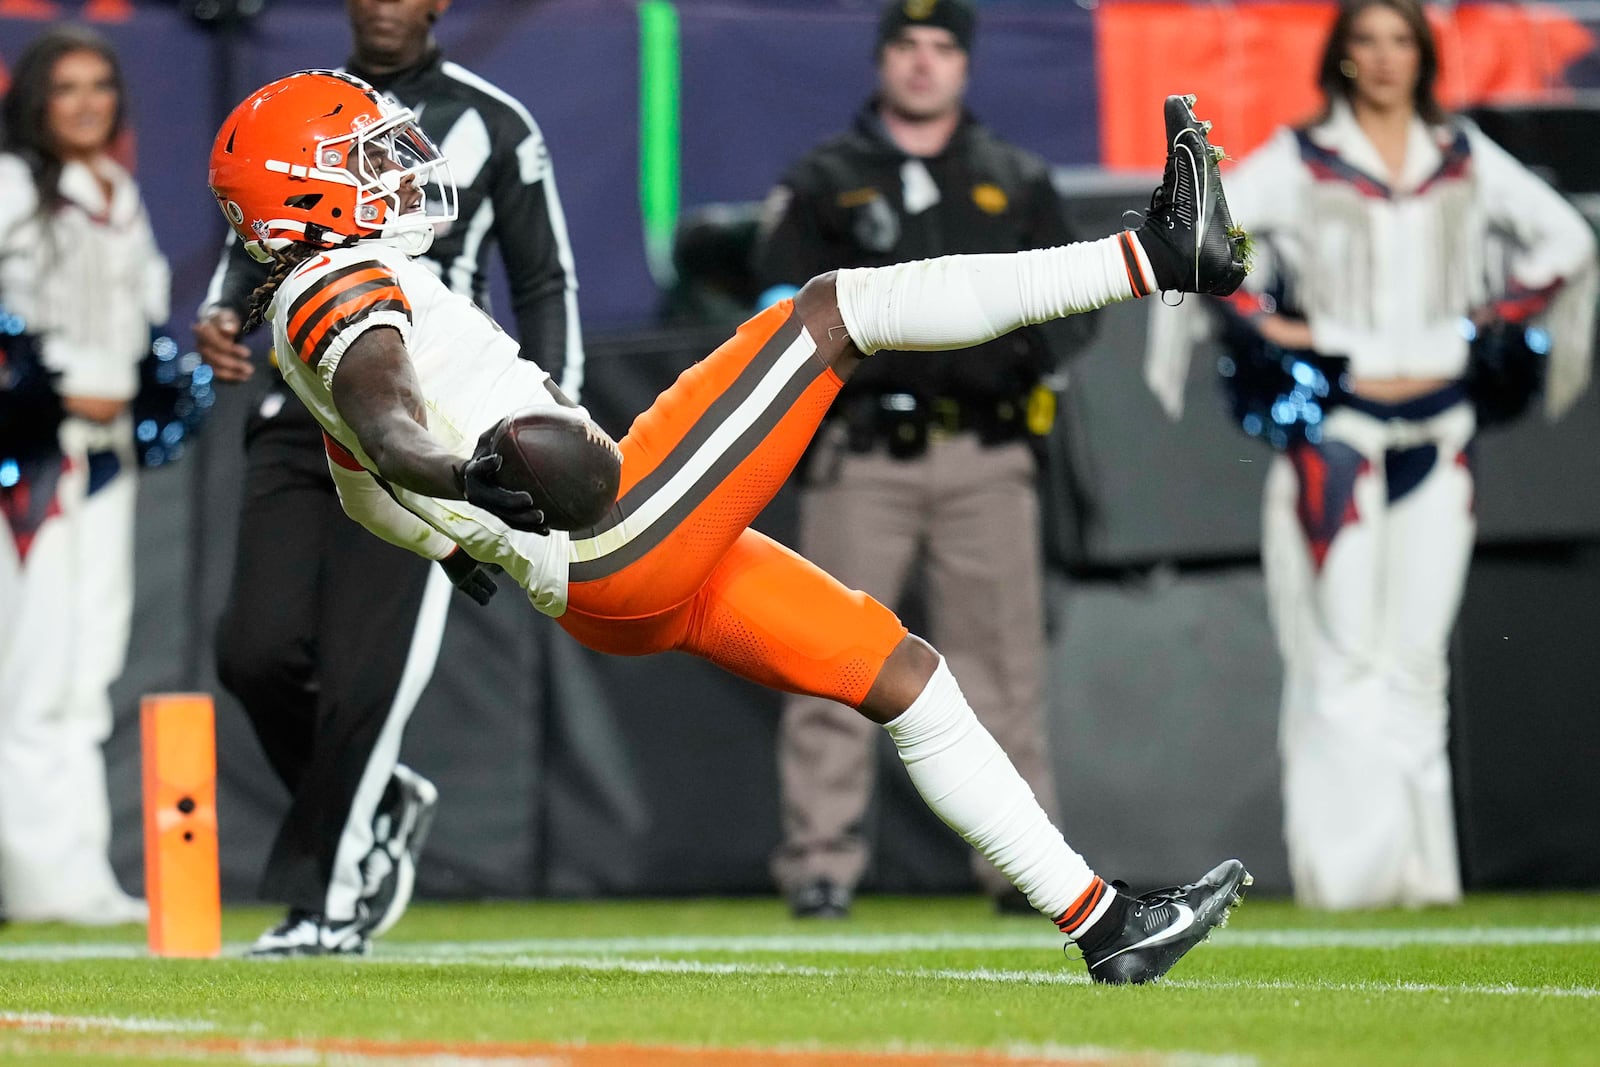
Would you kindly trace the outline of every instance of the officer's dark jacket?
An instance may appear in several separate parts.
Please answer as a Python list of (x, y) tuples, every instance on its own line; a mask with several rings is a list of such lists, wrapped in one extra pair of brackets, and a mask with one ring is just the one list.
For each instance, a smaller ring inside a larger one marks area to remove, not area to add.
[[(841, 267), (876, 266), (957, 253), (991, 253), (1060, 245), (1075, 239), (1042, 158), (999, 139), (967, 113), (943, 154), (922, 160), (939, 191), (939, 203), (913, 216), (904, 209), (902, 166), (911, 158), (890, 141), (872, 99), (859, 112), (851, 130), (822, 144), (794, 165), (770, 195), (754, 262), (760, 286), (800, 285), (814, 276)], [(1040, 378), (1093, 336), (1092, 317), (1079, 315), (1042, 328), (1022, 329), (976, 349), (929, 353), (880, 352), (865, 362), (847, 384), (847, 395), (911, 391), (927, 399), (947, 397), (966, 402), (1025, 397)]]

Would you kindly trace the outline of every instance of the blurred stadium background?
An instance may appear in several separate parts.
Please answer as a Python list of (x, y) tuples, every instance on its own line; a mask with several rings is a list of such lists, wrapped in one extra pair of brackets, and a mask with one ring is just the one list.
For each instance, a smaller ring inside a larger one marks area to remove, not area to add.
[[(1067, 834), (1097, 867), (1139, 884), (1169, 881), (1229, 853), (1247, 858), (1267, 893), (1286, 890), (1275, 746), (1278, 676), (1256, 560), (1259, 490), (1269, 453), (1230, 426), (1208, 365), (1196, 365), (1185, 421), (1168, 425), (1140, 380), (1145, 313), (1122, 306), (1108, 311), (1095, 347), (1072, 365), (1065, 416), (1055, 429), (1050, 513), (1054, 755)], [(736, 299), (755, 206), (788, 161), (843, 124), (872, 86), (872, 0), (458, 0), (438, 30), (446, 54), (520, 97), (539, 120), (554, 156), (577, 263), (589, 359), (585, 403), (613, 433), (726, 329), (684, 321), (699, 286)], [(418, 891), (430, 898), (765, 893), (778, 820), (773, 747), (777, 699), (687, 658), (605, 659), (586, 653), (509, 591), (485, 611), (457, 597), (438, 671), (410, 727), (404, 758), (437, 782), (444, 797)], [(1480, 545), (1453, 654), (1454, 753), (1465, 876), (1473, 889), (1600, 885), (1600, 793), (1592, 784), (1600, 727), (1592, 647), (1600, 626), (1600, 401), (1593, 389), (1557, 428), (1530, 420), (1481, 441)], [(998, 0), (983, 4), (970, 105), (1002, 135), (1049, 158), (1084, 233), (1106, 232), (1146, 197), (1159, 161), (1158, 102), (1168, 91), (1196, 91), (1222, 145), (1242, 156), (1276, 124), (1306, 116), (1316, 103), (1309, 73), (1332, 9), (1323, 2), (1177, 3)], [(135, 135), (128, 148), (175, 276), (173, 335), (183, 342), (222, 243), (223, 224), (205, 188), (205, 158), (219, 118), (252, 87), (292, 69), (340, 64), (349, 42), (342, 5), (328, 0), (0, 0), (0, 62), (53, 19), (92, 21), (112, 39), (126, 66)], [(212, 634), (228, 583), (242, 462), (241, 427), (256, 385), (223, 390), (204, 437), (181, 463), (147, 474), (141, 486), (135, 634), (109, 754), (117, 871), (132, 892), (142, 885), (136, 703), (143, 692), (198, 689), (218, 694), (224, 894), (248, 901), (284, 797), (212, 671)], [(1444, 53), (1443, 95), (1600, 218), (1600, 7), (1485, 3), (1433, 9)], [(927, 813), (886, 756), (867, 892), (968, 891), (962, 845)], [(781, 497), (761, 523), (781, 539), (793, 528), (792, 504)], [(1212, 804), (1191, 804), (1200, 776), (1227, 785)], [(1193, 66), (1172, 66), (1171, 40), (1187, 40)]]

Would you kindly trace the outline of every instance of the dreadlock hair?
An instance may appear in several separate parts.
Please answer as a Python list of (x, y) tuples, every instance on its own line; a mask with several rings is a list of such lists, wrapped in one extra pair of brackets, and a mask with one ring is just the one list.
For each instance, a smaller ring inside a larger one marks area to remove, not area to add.
[(241, 335), (249, 332), (261, 323), (276, 291), (291, 272), (319, 250), (314, 246), (303, 242), (294, 242), (285, 248), (271, 250), (274, 266), (267, 279), (252, 292), (246, 317), (241, 330)]
[(123, 127), (126, 107), (125, 85), (116, 55), (108, 42), (93, 30), (73, 25), (59, 25), (44, 32), (26, 47), (11, 70), (11, 84), (3, 105), (3, 135), (0, 144), (26, 162), (34, 180), (41, 212), (48, 213), (60, 205), (59, 181), (64, 162), (48, 128), (47, 112), (56, 65), (62, 57), (79, 52), (91, 52), (108, 63), (117, 98), (117, 107), (111, 131), (113, 140)]

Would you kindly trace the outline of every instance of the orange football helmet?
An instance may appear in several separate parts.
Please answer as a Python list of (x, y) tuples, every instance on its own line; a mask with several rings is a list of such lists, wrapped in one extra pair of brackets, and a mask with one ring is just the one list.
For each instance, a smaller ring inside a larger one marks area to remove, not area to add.
[(429, 248), (437, 226), (456, 219), (457, 195), (446, 161), (415, 121), (415, 113), (384, 98), (357, 78), (333, 71), (302, 71), (259, 88), (228, 116), (217, 135), (210, 157), (209, 184), (224, 214), (252, 257), (269, 262), (272, 252), (299, 241), (321, 248), (341, 247), (365, 239), (391, 240), (413, 256)]

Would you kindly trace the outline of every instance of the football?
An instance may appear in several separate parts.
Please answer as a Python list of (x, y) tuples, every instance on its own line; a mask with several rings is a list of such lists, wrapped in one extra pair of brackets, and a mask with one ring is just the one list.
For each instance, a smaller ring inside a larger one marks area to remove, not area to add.
[(572, 408), (542, 407), (523, 410), (501, 420), (492, 439), (493, 451), (503, 459), (494, 480), (504, 487), (528, 492), (552, 529), (568, 531), (588, 528), (599, 522), (616, 501), (621, 475), (621, 452), (616, 443), (581, 412)]

